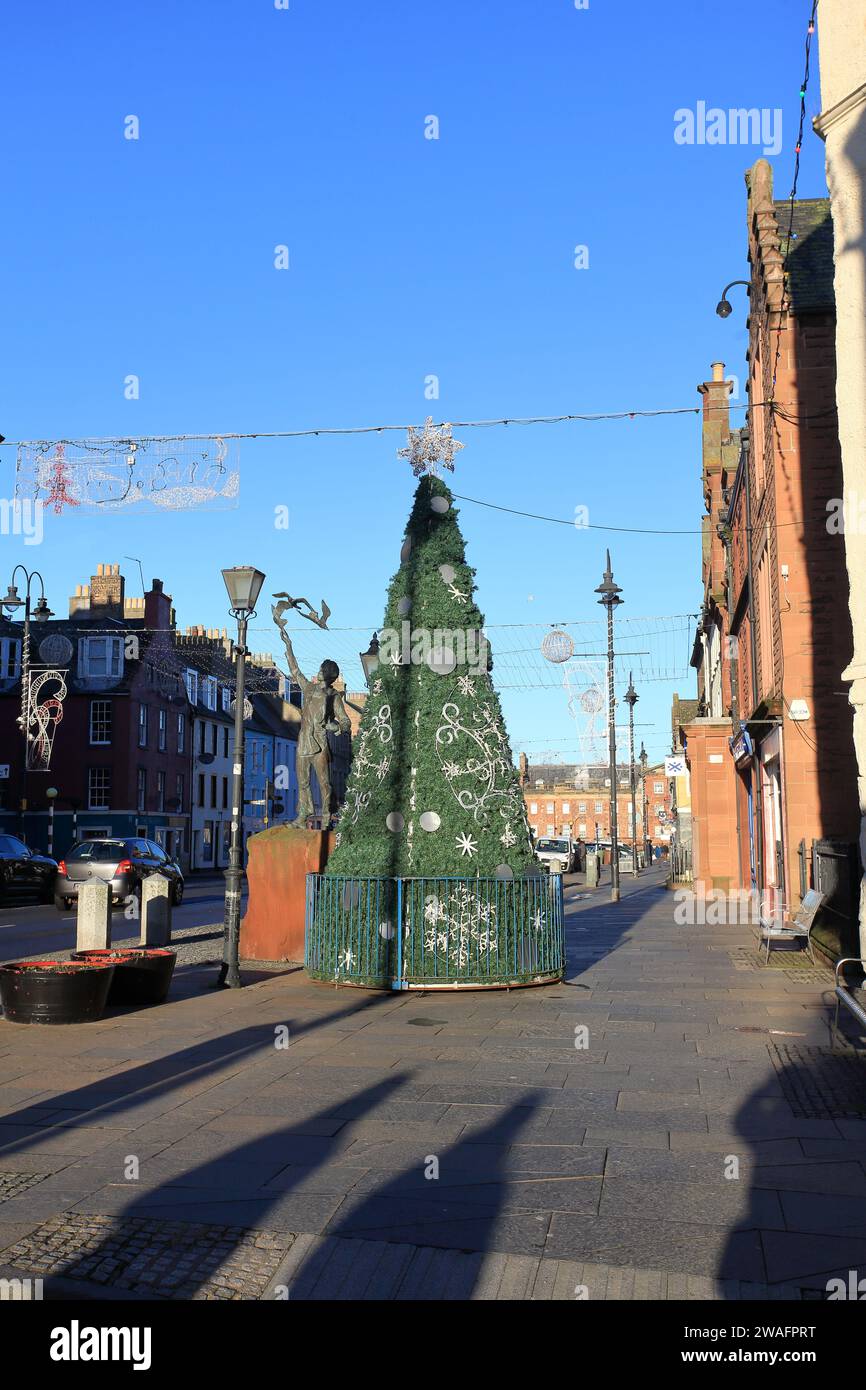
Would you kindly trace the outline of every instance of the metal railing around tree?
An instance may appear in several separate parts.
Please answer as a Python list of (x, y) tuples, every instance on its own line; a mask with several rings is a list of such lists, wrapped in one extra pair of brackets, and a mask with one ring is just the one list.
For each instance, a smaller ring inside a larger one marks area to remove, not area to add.
[(561, 978), (564, 967), (563, 922), (563, 885), (561, 875), (506, 879), (495, 877), (466, 878), (453, 876), (405, 878), (343, 876), (324, 874), (307, 875), (305, 967), (310, 975), (321, 980), (391, 989), (492, 987), (549, 982)]

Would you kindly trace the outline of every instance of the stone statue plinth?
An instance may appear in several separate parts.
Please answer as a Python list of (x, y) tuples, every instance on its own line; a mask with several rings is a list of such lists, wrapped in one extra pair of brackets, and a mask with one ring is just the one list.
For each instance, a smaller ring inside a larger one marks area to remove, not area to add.
[(306, 874), (323, 872), (336, 838), (333, 831), (308, 830), (288, 825), (280, 825), (251, 836), (247, 842), (248, 854), (247, 877), (249, 888), (247, 911), (241, 923), (240, 956), (244, 962), (287, 962), (304, 964)]

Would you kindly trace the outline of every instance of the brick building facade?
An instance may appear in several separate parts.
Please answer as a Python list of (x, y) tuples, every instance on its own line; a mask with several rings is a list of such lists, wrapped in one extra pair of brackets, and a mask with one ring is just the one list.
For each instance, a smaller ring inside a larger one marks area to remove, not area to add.
[(755, 886), (766, 893), (767, 911), (777, 915), (796, 908), (811, 877), (809, 861), (813, 841), (828, 837), (848, 843), (857, 839), (858, 807), (851, 715), (840, 674), (850, 659), (851, 635), (844, 556), (828, 524), (832, 500), (841, 497), (841, 465), (834, 407), (835, 374), (832, 224), (826, 199), (794, 203), (791, 245), (787, 245), (791, 204), (773, 201), (770, 165), (761, 159), (748, 174), (748, 241), (751, 270), (748, 363), (749, 416), (743, 430), (731, 430), (723, 367), (715, 363), (712, 378), (698, 387), (704, 397), (703, 478), (706, 512), (702, 567), (704, 600), (692, 663), (698, 668), (699, 714), (683, 730), (690, 770), (695, 881), (705, 889)]
[[(522, 754), (520, 761), (520, 773), (529, 824), (535, 838), (564, 835), (589, 842), (610, 840), (610, 800), (609, 769), (605, 766), (583, 769), (570, 765), (530, 765)], [(638, 844), (643, 843), (644, 790), (646, 797), (648, 836), (653, 845), (666, 845), (671, 839), (671, 800), (670, 787), (662, 764), (648, 768), (641, 783), (642, 772), (637, 767), (635, 802)], [(629, 767), (618, 767), (617, 818), (619, 843), (630, 844), (632, 839)]]

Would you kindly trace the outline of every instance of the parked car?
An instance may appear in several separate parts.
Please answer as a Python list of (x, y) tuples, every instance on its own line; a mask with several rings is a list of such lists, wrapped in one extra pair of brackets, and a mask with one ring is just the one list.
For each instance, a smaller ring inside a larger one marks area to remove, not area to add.
[(42, 902), (51, 902), (58, 868), (57, 862), (53, 858), (31, 851), (19, 838), (6, 834), (0, 834), (0, 901), (9, 893), (36, 893)]
[(535, 854), (540, 861), (547, 864), (551, 873), (565, 873), (571, 870), (573, 859), (573, 843), (569, 837), (545, 837), (539, 839), (535, 845)]
[(183, 898), (184, 881), (181, 869), (156, 842), (140, 838), (121, 839), (107, 838), (77, 842), (66, 854), (59, 864), (54, 889), (54, 902), (58, 910), (65, 911), (73, 905), (82, 884), (96, 881), (110, 884), (113, 904), (123, 904), (133, 896), (140, 897), (143, 880), (154, 873), (165, 877), (171, 885), (171, 902), (178, 906)]

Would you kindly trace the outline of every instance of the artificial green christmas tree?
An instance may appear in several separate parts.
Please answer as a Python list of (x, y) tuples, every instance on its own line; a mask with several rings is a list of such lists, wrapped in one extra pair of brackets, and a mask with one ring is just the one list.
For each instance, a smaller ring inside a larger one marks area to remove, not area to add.
[(384, 626), (380, 633), (380, 658), (355, 743), (352, 768), (329, 871), (343, 874), (412, 876), (522, 874), (535, 866), (524, 804), (498, 698), (489, 673), (491, 663), (481, 615), (473, 600), (474, 572), (466, 563), (463, 540), (449, 490), (440, 479), (427, 475), (418, 486), (404, 542), (401, 565), (390, 584)]
[[(354, 744), (352, 766), (333, 851), (308, 908), (309, 935), (308, 966), (319, 977), (385, 983), (396, 973), (413, 983), (499, 983), (534, 973), (554, 962), (549, 933), (560, 926), (560, 885), (547, 880), (534, 856), (523, 796), (490, 672), (492, 665), (481, 614), (474, 601), (474, 570), (468, 566), (452, 494), (439, 477), (427, 472), (419, 481), (401, 552), (400, 565), (390, 584), (376, 670)], [(429, 423), (415, 444), (434, 453), (443, 441)]]

